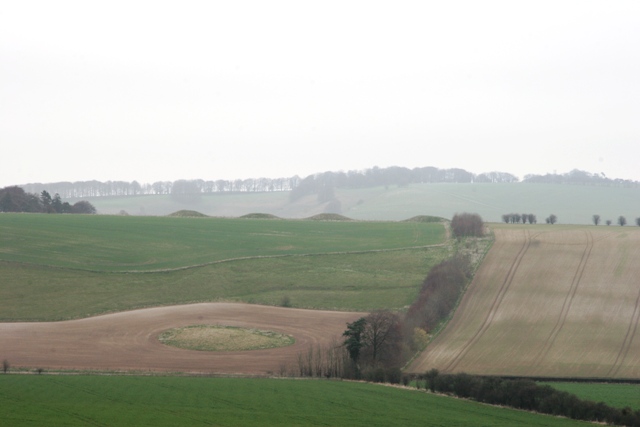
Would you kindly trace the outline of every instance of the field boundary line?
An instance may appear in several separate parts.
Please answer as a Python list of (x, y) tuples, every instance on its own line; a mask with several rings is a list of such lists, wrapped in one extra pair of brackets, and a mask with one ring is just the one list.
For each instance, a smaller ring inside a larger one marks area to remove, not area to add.
[(443, 371), (453, 371), (462, 359), (486, 331), (492, 322), (499, 307), (512, 282), (521, 261), (531, 244), (531, 237), (529, 231), (525, 229), (524, 234), (524, 241), (522, 246), (511, 265), (499, 290), (493, 301), (488, 313), (480, 327), (465, 344), (457, 355), (444, 367)]
[(540, 351), (534, 359), (534, 368), (538, 368), (547, 355), (564, 325), (584, 272), (594, 245), (594, 239), (591, 231), (584, 231), (587, 238), (586, 245), (568, 291), (566, 295), (558, 318), (552, 330)]
[(150, 270), (96, 270), (52, 265), (18, 261), (0, 260), (0, 263), (42, 267), (52, 269), (93, 273), (110, 274), (140, 274), (163, 273), (193, 269), (230, 262), (260, 259), (271, 259), (293, 257), (307, 257), (337, 255), (352, 255), (374, 253), (392, 252), (397, 251), (425, 249), (449, 246), (449, 242), (445, 242), (431, 245), (402, 247), (398, 248), (375, 249), (356, 251), (347, 251), (325, 252), (312, 253), (290, 254), (256, 255), (242, 257), (228, 258), (204, 263), (171, 268)]

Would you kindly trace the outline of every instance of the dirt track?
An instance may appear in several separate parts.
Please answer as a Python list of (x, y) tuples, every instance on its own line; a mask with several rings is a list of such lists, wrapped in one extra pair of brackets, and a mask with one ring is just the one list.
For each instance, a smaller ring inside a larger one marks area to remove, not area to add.
[[(40, 323), (0, 323), (0, 358), (8, 360), (12, 367), (55, 369), (75, 369), (203, 372), (233, 374), (264, 374), (268, 372), (278, 372), (283, 363), (296, 364), (298, 352), (304, 351), (311, 345), (327, 345), (333, 337), (339, 338), (348, 323), (363, 315), (359, 313), (308, 310), (230, 303), (203, 303), (198, 304), (143, 309), (69, 321)], [(185, 350), (162, 345), (156, 338), (165, 329), (196, 324), (217, 324), (244, 327), (255, 327), (289, 334), (295, 337), (297, 343), (288, 347), (264, 350), (220, 353)]]

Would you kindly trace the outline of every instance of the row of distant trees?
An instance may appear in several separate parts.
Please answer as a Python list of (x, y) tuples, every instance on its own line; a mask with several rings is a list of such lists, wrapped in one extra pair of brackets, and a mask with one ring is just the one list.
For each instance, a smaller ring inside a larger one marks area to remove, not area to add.
[(149, 184), (142, 184), (137, 181), (113, 181), (101, 182), (96, 180), (71, 182), (44, 183), (32, 183), (21, 186), (27, 191), (38, 193), (45, 190), (51, 193), (58, 193), (64, 198), (152, 195), (169, 195), (202, 194), (232, 192), (268, 192), (293, 191), (292, 198), (295, 199), (307, 194), (318, 194), (325, 200), (332, 200), (332, 192), (337, 188), (362, 188), (392, 185), (404, 186), (413, 183), (494, 183), (517, 182), (518, 178), (511, 174), (502, 172), (494, 172), (475, 174), (462, 169), (441, 169), (433, 167), (426, 167), (410, 169), (402, 167), (393, 167), (383, 168), (376, 167), (368, 169), (343, 172), (327, 172), (311, 175), (303, 179), (298, 176), (283, 178), (254, 178), (230, 180), (205, 180), (199, 179), (191, 180), (159, 181)]
[[(503, 214), (502, 217), (503, 222), (507, 223), (517, 224), (521, 222), (524, 224), (528, 223), (531, 224), (537, 224), (537, 216), (534, 214), (528, 213), (530, 214), (522, 213), (524, 214), (512, 213), (509, 214)], [(546, 223), (552, 225), (557, 222), (557, 216), (554, 214), (550, 214), (545, 220)]]
[[(503, 214), (502, 217), (503, 222), (515, 224), (522, 222), (524, 224), (528, 222), (531, 224), (535, 224), (537, 222), (535, 214), (525, 214), (511, 213), (509, 214)], [(545, 219), (545, 223), (553, 225), (557, 222), (557, 215), (552, 214)], [(621, 226), (625, 226), (627, 224), (627, 220), (625, 216), (619, 216), (616, 223)], [(592, 217), (593, 224), (597, 226), (601, 223), (601, 219), (600, 215), (596, 214)], [(610, 225), (614, 222), (609, 219), (605, 221), (605, 225)], [(640, 217), (635, 219), (636, 225), (640, 226)]]
[(0, 212), (19, 212), (42, 213), (62, 213), (85, 214), (95, 214), (96, 210), (94, 206), (87, 201), (79, 201), (72, 204), (63, 200), (57, 193), (52, 197), (48, 191), (42, 191), (39, 195), (27, 192), (23, 189), (17, 186), (11, 186), (0, 189)]
[(566, 184), (579, 185), (611, 186), (624, 187), (640, 187), (640, 182), (631, 180), (625, 180), (617, 178), (609, 178), (603, 173), (592, 173), (575, 169), (565, 174), (549, 174), (541, 175), (529, 174), (524, 177), (522, 181), (524, 183)]
[[(624, 226), (627, 224), (627, 220), (625, 216), (619, 216), (617, 220), (617, 224), (620, 226)], [(600, 215), (596, 214), (594, 214), (592, 218), (592, 220), (593, 224), (597, 226), (601, 223), (601, 219)], [(612, 220), (609, 219), (605, 221), (605, 225), (610, 226), (612, 224)], [(640, 226), (640, 217), (637, 217), (635, 220), (636, 225)]]
[[(531, 224), (537, 224), (537, 219), (536, 215), (531, 213), (527, 214), (525, 213), (521, 214), (515, 213), (511, 213), (509, 214), (503, 214), (502, 217), (503, 222), (516, 224), (521, 222), (525, 225), (528, 221)], [(553, 216), (553, 223), (555, 223), (558, 218), (554, 215), (549, 216), (550, 220)]]
[[(71, 182), (44, 183), (31, 183), (22, 186), (25, 191), (38, 194), (44, 190), (52, 194), (58, 193), (64, 198), (120, 196), (204, 194), (231, 192), (266, 192), (291, 191), (291, 199), (296, 200), (304, 196), (312, 194), (325, 201), (333, 201), (333, 192), (338, 188), (363, 188), (394, 185), (405, 186), (414, 183), (511, 183), (520, 182), (517, 177), (509, 173), (497, 171), (477, 174), (459, 168), (441, 169), (434, 167), (425, 167), (409, 168), (393, 166), (385, 168), (375, 167), (369, 169), (318, 173), (302, 178), (297, 176), (282, 178), (255, 178), (228, 180), (208, 180), (196, 179), (192, 180), (158, 181), (151, 183), (116, 181), (101, 182), (96, 180)], [(543, 183), (634, 187), (640, 186), (640, 182), (636, 181), (608, 178), (602, 174), (595, 174), (578, 170), (563, 174), (526, 175), (522, 183)]]
[(331, 200), (334, 190), (340, 188), (364, 188), (395, 185), (403, 187), (410, 184), (419, 183), (505, 183), (518, 182), (518, 178), (511, 174), (503, 172), (494, 172), (475, 174), (459, 168), (441, 169), (434, 167), (420, 167), (411, 169), (403, 167), (393, 167), (383, 168), (376, 167), (362, 171), (336, 172), (327, 172), (311, 175), (301, 180), (297, 186), (292, 189), (290, 196), (291, 200), (294, 201), (308, 195), (317, 195), (319, 200)]
[(190, 180), (160, 181), (142, 184), (137, 181), (109, 181), (103, 182), (95, 180), (88, 181), (62, 182), (44, 184), (40, 183), (32, 183), (23, 185), (24, 191), (39, 193), (44, 190), (52, 193), (58, 193), (64, 198), (103, 197), (118, 196), (163, 195), (204, 194), (226, 192), (263, 192), (288, 191), (295, 187), (300, 180), (299, 176), (288, 178), (268, 178), (206, 181), (201, 179)]

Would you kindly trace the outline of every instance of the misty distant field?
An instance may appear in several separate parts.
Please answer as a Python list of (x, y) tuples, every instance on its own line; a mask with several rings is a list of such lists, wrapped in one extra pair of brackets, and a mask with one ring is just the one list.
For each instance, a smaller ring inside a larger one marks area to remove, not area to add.
[[(544, 223), (544, 219), (551, 214), (556, 214), (560, 224), (590, 224), (593, 214), (600, 214), (603, 224), (608, 218), (615, 224), (620, 215), (625, 216), (630, 224), (640, 215), (640, 188), (631, 188), (572, 185), (536, 184), (511, 183), (507, 184), (413, 184), (401, 187), (395, 186), (359, 189), (336, 189), (336, 197), (340, 206), (339, 213), (355, 219), (400, 221), (418, 215), (433, 215), (450, 219), (457, 212), (477, 212), (488, 222), (500, 222), (503, 213), (532, 213), (536, 215), (539, 223)], [(285, 218), (304, 218), (329, 210), (329, 203), (319, 203), (316, 196), (307, 196), (293, 203), (289, 201), (289, 193), (283, 192), (275, 193), (247, 193), (202, 195), (187, 203), (177, 201), (168, 196), (137, 196), (117, 198), (95, 198), (89, 199), (101, 213), (116, 214), (123, 210), (133, 215), (166, 215), (181, 209), (193, 209), (212, 216), (236, 217), (255, 212), (265, 212)]]
[(294, 307), (366, 311), (377, 308), (403, 308), (411, 303), (429, 269), (448, 255), (448, 247), (438, 245), (444, 241), (445, 231), (442, 224), (386, 222), (334, 222), (234, 219), (0, 214), (0, 319), (5, 321), (26, 320), (61, 320), (142, 307), (210, 301), (237, 301), (277, 305), (286, 297)]
[(488, 375), (511, 375), (561, 377), (638, 378), (640, 374), (640, 342), (636, 336), (640, 315), (640, 295), (637, 287), (640, 274), (640, 227), (493, 225), (496, 241), (484, 260), (453, 318), (446, 328), (410, 367), (412, 372), (423, 372), (434, 367), (446, 372), (464, 372)]

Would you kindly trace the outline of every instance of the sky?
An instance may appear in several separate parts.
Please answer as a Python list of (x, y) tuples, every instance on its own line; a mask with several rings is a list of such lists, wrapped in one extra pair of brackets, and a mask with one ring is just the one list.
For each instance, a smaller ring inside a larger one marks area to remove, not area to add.
[(462, 168), (475, 173), (502, 171), (516, 175), (558, 173), (579, 169), (616, 178), (640, 180), (640, 2), (634, 1), (305, 1), (24, 1), (3, 2), (0, 18), (0, 187), (37, 182), (123, 180), (144, 183), (182, 179), (225, 179), (304, 176), (325, 171), (363, 170), (375, 166)]

